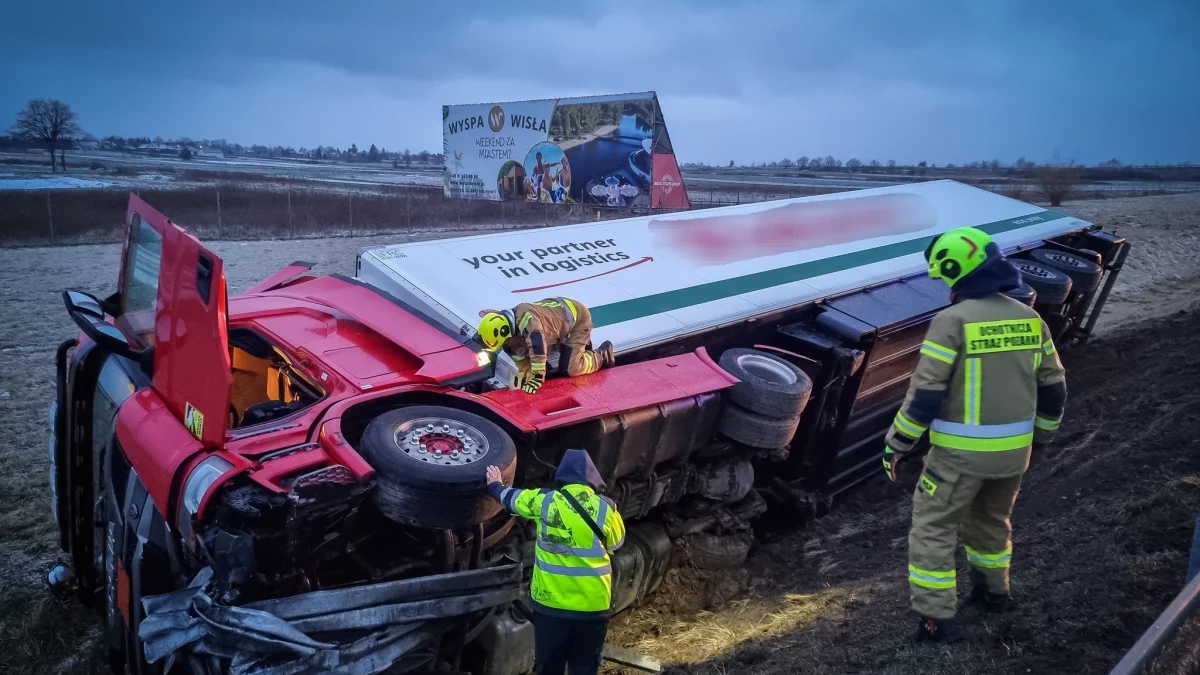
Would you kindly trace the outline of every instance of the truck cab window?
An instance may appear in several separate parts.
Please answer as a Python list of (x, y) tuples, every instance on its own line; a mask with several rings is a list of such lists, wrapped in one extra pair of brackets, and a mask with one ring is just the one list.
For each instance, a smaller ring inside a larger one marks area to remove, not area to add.
[(160, 268), (163, 243), (163, 236), (136, 214), (131, 215), (130, 236), (121, 292), (124, 304), (122, 314), (119, 320), (128, 335), (147, 345), (153, 344), (153, 326), (158, 293)]

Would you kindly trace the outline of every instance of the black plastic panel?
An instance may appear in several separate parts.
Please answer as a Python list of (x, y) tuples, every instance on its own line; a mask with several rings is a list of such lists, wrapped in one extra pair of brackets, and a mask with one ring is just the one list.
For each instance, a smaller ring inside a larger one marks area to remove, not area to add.
[(923, 276), (890, 283), (834, 300), (827, 305), (871, 326), (880, 329), (906, 324), (919, 317), (938, 311), (950, 305), (949, 290), (944, 282)]

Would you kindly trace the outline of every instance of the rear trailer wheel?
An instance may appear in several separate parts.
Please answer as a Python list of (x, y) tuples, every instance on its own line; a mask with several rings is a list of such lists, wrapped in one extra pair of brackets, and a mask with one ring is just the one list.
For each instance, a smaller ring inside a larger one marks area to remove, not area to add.
[(1036, 249), (1030, 253), (1030, 259), (1042, 265), (1061, 271), (1071, 279), (1074, 290), (1080, 293), (1089, 293), (1099, 287), (1103, 274), (1103, 268), (1095, 262), (1079, 255), (1053, 249)]
[(786, 447), (794, 436), (799, 423), (799, 416), (788, 419), (775, 419), (746, 410), (734, 403), (727, 403), (724, 408), (718, 426), (719, 432), (731, 440), (755, 448), (774, 450)]
[(440, 406), (409, 406), (385, 413), (368, 424), (361, 442), (362, 457), (376, 470), (376, 504), (385, 516), (399, 523), (430, 529), (447, 529), (480, 524), (497, 514), (502, 507), (486, 493), (486, 468), (492, 464), (499, 468), (507, 483), (511, 483), (516, 467), (516, 450), (512, 439), (494, 423), (474, 413)]
[(730, 400), (744, 409), (764, 416), (779, 419), (792, 419), (798, 416), (806, 404), (812, 390), (812, 380), (796, 366), (780, 358), (760, 350), (736, 348), (727, 350), (720, 357), (720, 367), (739, 380), (730, 390)]
[(1053, 306), (1063, 304), (1069, 295), (1072, 287), (1072, 280), (1062, 272), (1052, 267), (1028, 260), (1014, 260), (1013, 262), (1021, 273), (1022, 281), (1033, 289), (1037, 296), (1037, 304)]

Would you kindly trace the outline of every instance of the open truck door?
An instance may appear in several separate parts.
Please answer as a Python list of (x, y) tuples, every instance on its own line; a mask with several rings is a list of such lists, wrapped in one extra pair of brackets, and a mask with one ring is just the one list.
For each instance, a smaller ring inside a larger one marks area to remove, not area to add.
[(211, 448), (223, 445), (228, 424), (232, 379), (227, 330), (227, 292), (222, 260), (202, 246), (199, 241), (131, 193), (126, 219), (126, 231), (119, 282), (119, 311), (116, 325), (135, 346), (153, 349), (152, 387), (169, 410), (203, 446)]

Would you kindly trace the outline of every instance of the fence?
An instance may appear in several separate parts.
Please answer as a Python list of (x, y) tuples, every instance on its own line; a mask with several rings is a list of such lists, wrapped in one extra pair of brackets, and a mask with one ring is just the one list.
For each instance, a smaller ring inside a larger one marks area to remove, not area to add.
[[(443, 231), (468, 230), (566, 224), (640, 215), (651, 211), (643, 208), (601, 208), (592, 206), (446, 199), (439, 189), (397, 188), (368, 192), (340, 192), (313, 189), (245, 187), (231, 184), (208, 188), (135, 190), (142, 199), (200, 238), (218, 239), (256, 239), (352, 236), (436, 229)], [(0, 246), (112, 243), (120, 240), (129, 193), (112, 190), (57, 190), (53, 191), (0, 191)]]

